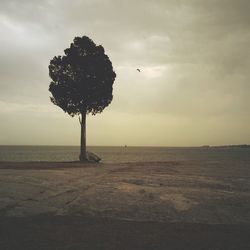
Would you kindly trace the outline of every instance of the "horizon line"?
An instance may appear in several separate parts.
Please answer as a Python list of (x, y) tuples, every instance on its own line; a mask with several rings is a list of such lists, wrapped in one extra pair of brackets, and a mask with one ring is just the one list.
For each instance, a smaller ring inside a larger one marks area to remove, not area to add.
[[(213, 147), (219, 147), (238, 146), (250, 146), (250, 144), (246, 143), (241, 143), (243, 144), (227, 144), (221, 145), (223, 144), (217, 145), (210, 145), (206, 144), (202, 145), (184, 146), (176, 146), (158, 145), (126, 145), (128, 144), (120, 145), (87, 145), (87, 147), (159, 147), (178, 148), (193, 148), (202, 147), (206, 148)], [(54, 147), (80, 147), (80, 145), (64, 145), (46, 144), (0, 144), (0, 146), (29, 146)]]

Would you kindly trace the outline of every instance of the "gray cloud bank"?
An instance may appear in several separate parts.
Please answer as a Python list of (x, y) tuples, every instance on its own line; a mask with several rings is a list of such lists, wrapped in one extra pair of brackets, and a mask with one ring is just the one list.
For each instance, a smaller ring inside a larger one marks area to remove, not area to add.
[[(145, 115), (156, 114), (160, 116), (184, 118), (198, 124), (201, 119), (207, 125), (213, 119), (215, 127), (228, 127), (231, 132), (235, 133), (234, 142), (237, 136), (244, 142), (250, 143), (249, 132), (239, 134), (238, 130), (246, 130), (250, 123), (250, 73), (249, 69), (250, 61), (249, 45), (250, 41), (250, 2), (246, 0), (217, 0), (205, 1), (198, 0), (180, 1), (168, 0), (149, 1), (82, 0), (69, 1), (63, 0), (33, 1), (12, 1), (2, 0), (0, 12), (0, 40), (1, 44), (0, 57), (0, 103), (1, 107), (20, 105), (35, 105), (42, 110), (49, 102), (48, 86), (50, 81), (47, 68), (50, 59), (55, 55), (61, 54), (75, 36), (88, 35), (97, 43), (103, 45), (112, 62), (118, 76), (114, 88), (114, 100), (109, 110), (121, 114), (138, 114)], [(15, 109), (11, 109), (8, 114), (15, 114)], [(142, 69), (141, 74), (136, 71), (137, 67)], [(221, 143), (231, 141), (227, 138)], [(5, 111), (6, 121), (9, 119)], [(31, 109), (26, 110), (32, 114)]]

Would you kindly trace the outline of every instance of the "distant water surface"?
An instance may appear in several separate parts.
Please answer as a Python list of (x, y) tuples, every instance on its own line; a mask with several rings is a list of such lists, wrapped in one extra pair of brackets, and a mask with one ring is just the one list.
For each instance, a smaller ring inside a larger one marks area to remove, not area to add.
[[(221, 161), (219, 160), (234, 161), (250, 161), (250, 148), (230, 147), (212, 147), (208, 148), (204, 147), (187, 147), (183, 148), (175, 147), (100, 147), (88, 147), (88, 150), (95, 153), (101, 157), (103, 162), (111, 163), (124, 162), (138, 162), (167, 161), (190, 160)], [(0, 161), (74, 161), (78, 160), (79, 152), (79, 147), (75, 146), (0, 146)]]

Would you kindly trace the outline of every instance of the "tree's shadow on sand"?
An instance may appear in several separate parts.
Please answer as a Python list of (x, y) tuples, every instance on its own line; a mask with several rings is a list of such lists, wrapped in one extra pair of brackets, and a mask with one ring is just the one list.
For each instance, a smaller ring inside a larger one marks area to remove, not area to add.
[(62, 169), (79, 168), (96, 167), (100, 167), (104, 164), (100, 163), (92, 162), (87, 161), (85, 162), (76, 161), (66, 162), (49, 162), (44, 161), (40, 162), (0, 162), (0, 169), (4, 169), (23, 170), (58, 170)]

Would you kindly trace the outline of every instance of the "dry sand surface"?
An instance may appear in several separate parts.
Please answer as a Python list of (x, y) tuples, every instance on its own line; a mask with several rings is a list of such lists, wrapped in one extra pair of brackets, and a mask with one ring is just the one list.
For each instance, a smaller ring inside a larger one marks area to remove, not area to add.
[(155, 162), (107, 164), (53, 163), (44, 162), (16, 163), (4, 162), (0, 163), (0, 249), (250, 249), (250, 163), (240, 161), (234, 162), (216, 161), (200, 162), (196, 161), (170, 162)]

